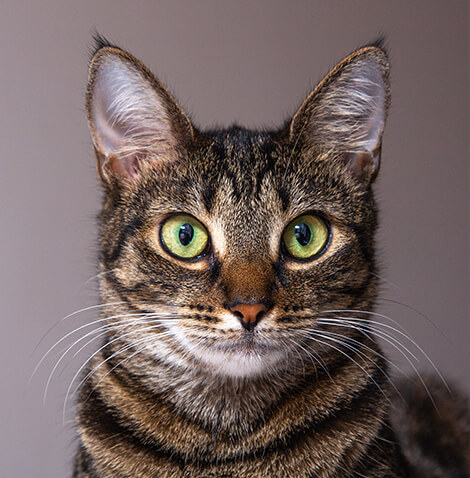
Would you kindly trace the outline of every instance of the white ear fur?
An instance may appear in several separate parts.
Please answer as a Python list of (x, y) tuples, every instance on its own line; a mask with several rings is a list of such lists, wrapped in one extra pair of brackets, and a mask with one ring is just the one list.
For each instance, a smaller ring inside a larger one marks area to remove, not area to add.
[(385, 123), (385, 87), (381, 72), (376, 64), (369, 62), (362, 62), (357, 65), (354, 65), (344, 73), (326, 93), (319, 104), (315, 109), (314, 118), (317, 127), (326, 130), (338, 140), (342, 141), (341, 148), (348, 152), (373, 151), (378, 147)]
[(382, 50), (370, 47), (354, 53), (343, 61), (327, 76), (307, 99), (294, 117), (291, 124), (291, 139), (300, 134), (306, 136), (309, 144), (324, 151), (332, 151), (343, 155), (355, 174), (362, 175), (361, 169), (369, 163), (371, 176), (376, 173), (379, 165), (381, 143), (389, 102), (388, 65), (386, 57)]
[(144, 135), (150, 136), (157, 133), (161, 137), (169, 136), (169, 123), (162, 104), (155, 91), (142, 75), (129, 64), (122, 61), (117, 57), (111, 57), (103, 61), (96, 75), (91, 106), (91, 118), (95, 131), (96, 146), (106, 155), (111, 154), (119, 154), (120, 150), (133, 138)]
[(185, 124), (188, 132), (191, 128), (189, 121), (182, 111), (163, 86), (136, 60), (122, 51), (109, 48), (105, 48), (95, 55), (90, 68), (90, 77), (87, 94), (87, 104), (89, 124), (99, 161), (100, 174), (103, 178), (109, 172), (114, 175), (133, 178), (137, 177), (143, 160), (151, 156), (153, 161), (157, 158), (161, 159), (169, 157), (177, 142), (177, 125)]

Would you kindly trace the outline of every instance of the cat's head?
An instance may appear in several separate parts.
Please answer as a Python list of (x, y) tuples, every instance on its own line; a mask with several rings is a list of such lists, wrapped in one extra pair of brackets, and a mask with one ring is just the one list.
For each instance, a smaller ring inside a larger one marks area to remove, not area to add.
[(251, 131), (238, 127), (206, 132), (197, 129), (168, 91), (142, 63), (118, 48), (101, 43), (92, 60), (87, 93), (87, 112), (96, 154), (99, 174), (105, 190), (105, 201), (101, 217), (101, 292), (113, 325), (110, 332), (135, 353), (177, 365), (229, 376), (254, 376), (299, 365), (315, 355), (321, 357), (332, 350), (324, 331), (334, 326), (320, 320), (339, 310), (368, 310), (376, 296), (373, 237), (377, 221), (371, 186), (379, 167), (381, 143), (389, 101), (389, 69), (386, 54), (379, 46), (368, 46), (354, 52), (335, 67), (310, 94), (290, 121), (278, 131)]

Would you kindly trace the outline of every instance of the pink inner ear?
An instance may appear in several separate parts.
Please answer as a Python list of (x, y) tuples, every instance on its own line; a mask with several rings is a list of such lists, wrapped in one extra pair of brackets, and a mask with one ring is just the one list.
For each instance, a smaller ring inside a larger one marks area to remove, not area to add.
[(319, 151), (334, 152), (344, 155), (345, 162), (356, 177), (373, 176), (377, 173), (381, 143), (389, 101), (388, 70), (386, 59), (382, 52), (365, 48), (353, 54), (350, 61), (341, 63), (336, 68), (307, 99), (293, 118), (290, 131), (290, 138), (294, 143), (303, 135), (308, 145), (315, 146)]
[(104, 161), (104, 169), (113, 176), (120, 178), (125, 178), (135, 180), (139, 177), (145, 165), (149, 167), (156, 167), (158, 163), (156, 160), (147, 160), (140, 154), (134, 154), (123, 157), (119, 157), (115, 154), (111, 154)]
[(139, 155), (135, 154), (133, 155), (127, 156), (123, 158), (118, 158), (116, 162), (120, 164), (121, 171), (127, 176), (132, 179), (136, 179), (139, 175), (141, 168)]
[(356, 153), (344, 153), (343, 157), (344, 161), (352, 173), (355, 177), (362, 180), (367, 179), (374, 179), (379, 169), (380, 157), (380, 151), (371, 152), (369, 151), (363, 151)]
[(167, 153), (174, 140), (164, 101), (154, 86), (133, 64), (117, 55), (111, 55), (98, 65), (93, 86), (90, 108), (90, 124), (96, 148), (103, 157), (103, 164), (110, 174), (131, 179), (137, 178), (143, 166), (142, 162), (150, 155)]

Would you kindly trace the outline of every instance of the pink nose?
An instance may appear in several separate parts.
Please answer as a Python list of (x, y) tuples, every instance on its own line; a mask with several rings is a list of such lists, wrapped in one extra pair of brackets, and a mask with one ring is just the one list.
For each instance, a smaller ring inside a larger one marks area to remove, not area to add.
[(229, 309), (236, 314), (239, 318), (244, 328), (248, 330), (252, 330), (256, 325), (262, 317), (264, 312), (265, 312), (269, 309), (263, 304), (259, 303), (260, 304), (237, 304)]

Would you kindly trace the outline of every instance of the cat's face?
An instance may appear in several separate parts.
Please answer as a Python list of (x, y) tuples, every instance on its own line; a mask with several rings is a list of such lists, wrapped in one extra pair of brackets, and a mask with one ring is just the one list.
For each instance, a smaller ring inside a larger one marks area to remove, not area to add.
[(118, 49), (107, 47), (99, 49), (92, 62), (87, 105), (100, 174), (107, 193), (101, 220), (101, 291), (116, 324), (113, 334), (134, 353), (184, 367), (206, 370), (218, 374), (243, 377), (302, 367), (305, 361), (331, 352), (331, 335), (323, 340), (326, 325), (319, 320), (336, 310), (369, 309), (375, 297), (373, 241), (376, 219), (370, 184), (377, 171), (381, 140), (388, 103), (388, 69), (384, 52), (374, 47), (359, 50), (337, 67), (315, 90), (284, 129), (274, 132), (254, 132), (239, 128), (204, 133), (198, 132), (161, 84), (136, 59)]

